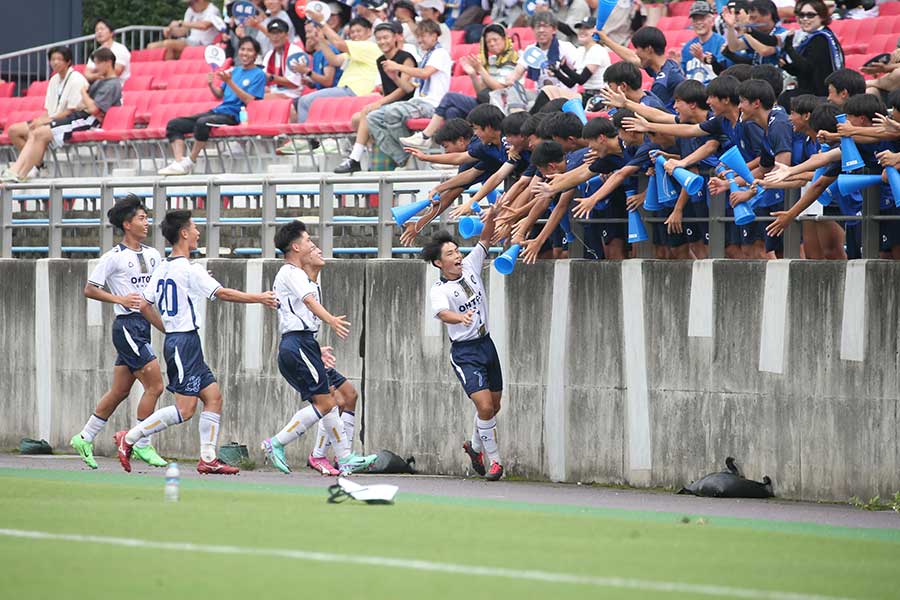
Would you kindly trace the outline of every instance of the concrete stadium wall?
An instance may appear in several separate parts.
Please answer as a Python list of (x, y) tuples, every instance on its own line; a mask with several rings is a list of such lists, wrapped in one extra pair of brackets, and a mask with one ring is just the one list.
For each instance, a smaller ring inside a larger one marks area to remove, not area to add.
[[(842, 501), (854, 496), (891, 495), (900, 488), (900, 356), (898, 322), (900, 265), (891, 262), (731, 261), (666, 262), (633, 260), (624, 262), (556, 261), (518, 268), (509, 278), (486, 272), (492, 333), (504, 367), (505, 389), (499, 427), (504, 462), (509, 474), (541, 479), (677, 487), (721, 467), (726, 455), (735, 456), (751, 478), (772, 477), (782, 497)], [(462, 475), (468, 466), (460, 444), (471, 433), (474, 410), (463, 394), (448, 362), (449, 344), (441, 325), (427, 314), (427, 291), (438, 274), (422, 262), (405, 260), (332, 260), (322, 276), (325, 305), (352, 322), (350, 339), (341, 341), (326, 330), (320, 343), (335, 346), (339, 369), (360, 389), (356, 449), (374, 451), (384, 448), (415, 457), (421, 471)], [(78, 260), (0, 261), (0, 350), (6, 358), (0, 365), (0, 443), (9, 448), (24, 436), (45, 438), (62, 450), (108, 387), (114, 354), (109, 339), (113, 308), (85, 300), (81, 293), (90, 265)], [(247, 444), (258, 461), (260, 439), (277, 431), (299, 406), (300, 400), (279, 375), (276, 362), (278, 335), (275, 313), (260, 306), (200, 302), (203, 344), (225, 399), (221, 444), (235, 439)], [(224, 285), (251, 290), (270, 289), (279, 261), (208, 260), (205, 264)], [(197, 419), (160, 435), (156, 444), (165, 455), (190, 457), (198, 453)], [(130, 424), (141, 390), (138, 385), (99, 439), (96, 451), (112, 455), (111, 433)], [(288, 450), (291, 463), (301, 466), (313, 440), (311, 435)], [(154, 337), (154, 347), (161, 352), (161, 336)]]

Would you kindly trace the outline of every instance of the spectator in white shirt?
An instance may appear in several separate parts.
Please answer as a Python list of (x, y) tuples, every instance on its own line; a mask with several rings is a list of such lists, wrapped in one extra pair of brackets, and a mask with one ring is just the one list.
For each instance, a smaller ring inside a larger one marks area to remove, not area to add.
[(422, 21), (427, 20), (432, 20), (439, 24), (440, 30), (439, 42), (442, 48), (449, 52), (452, 45), (452, 39), (449, 27), (443, 21), (443, 16), (445, 9), (445, 5), (443, 0), (421, 0), (416, 3), (416, 8)]
[(265, 12), (245, 20), (243, 25), (237, 27), (236, 32), (239, 37), (250, 36), (257, 40), (261, 49), (261, 56), (266, 54), (274, 47), (268, 32), (268, 25), (276, 19), (281, 20), (288, 24), (287, 39), (293, 42), (297, 36), (289, 15), (283, 8), (281, 0), (264, 0)]
[(149, 44), (146, 48), (165, 48), (166, 52), (164, 59), (169, 60), (178, 59), (186, 46), (206, 46), (212, 44), (218, 33), (213, 23), (214, 19), (222, 20), (219, 9), (207, 0), (189, 0), (189, 6), (182, 21), (173, 21), (164, 30), (163, 34), (166, 39)]
[[(120, 43), (114, 40), (114, 31), (110, 24), (107, 20), (101, 18), (96, 21), (95, 28), (95, 39), (99, 47), (105, 47), (110, 49), (116, 57), (115, 66), (115, 72), (117, 76), (123, 84), (130, 76), (130, 66), (131, 54), (127, 47)], [(84, 74), (85, 78), (91, 82), (101, 78), (92, 59), (88, 59)]]
[(262, 66), (266, 74), (267, 82), (266, 99), (293, 99), (299, 97), (303, 91), (301, 74), (288, 67), (288, 58), (303, 51), (288, 39), (289, 24), (279, 19), (271, 20), (267, 27), (268, 35), (273, 47), (263, 58)]

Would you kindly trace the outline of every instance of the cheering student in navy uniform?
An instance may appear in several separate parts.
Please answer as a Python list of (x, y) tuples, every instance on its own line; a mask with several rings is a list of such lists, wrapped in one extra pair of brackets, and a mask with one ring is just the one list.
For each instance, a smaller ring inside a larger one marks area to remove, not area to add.
[(281, 333), (278, 355), (278, 365), (280, 373), (308, 405), (297, 411), (280, 432), (262, 442), (261, 447), (269, 461), (282, 472), (290, 473), (284, 450), (285, 446), (299, 439), (304, 432), (321, 420), (337, 459), (338, 472), (323, 467), (311, 454), (308, 465), (326, 475), (339, 474), (345, 475), (368, 468), (375, 459), (375, 455), (359, 456), (352, 454), (344, 420), (340, 418), (338, 402), (331, 387), (342, 388), (341, 375), (334, 371), (335, 361), (331, 347), (321, 348), (316, 339), (321, 323), (326, 322), (342, 340), (349, 334), (349, 325), (344, 316), (333, 316), (321, 303), (321, 290), (317, 279), (325, 263), (322, 253), (309, 236), (305, 224), (300, 221), (292, 221), (276, 231), (275, 244), (283, 253), (285, 263), (276, 275), (274, 287), (279, 304), (278, 314)]
[[(136, 380), (141, 382), (144, 390), (137, 408), (137, 425), (153, 412), (163, 388), (159, 364), (150, 344), (150, 324), (164, 332), (162, 321), (155, 314), (151, 322), (141, 315), (140, 308), (145, 302), (141, 293), (150, 280), (152, 272), (161, 261), (159, 251), (142, 243), (148, 235), (148, 221), (146, 208), (138, 197), (130, 194), (108, 211), (107, 216), (111, 225), (124, 233), (123, 241), (104, 254), (90, 275), (84, 290), (85, 297), (95, 300), (114, 304), (115, 319), (112, 329), (112, 341), (117, 352), (111, 388), (102, 397), (80, 433), (71, 437), (70, 444), (78, 453), (86, 465), (92, 469), (99, 468), (93, 456), (93, 441), (106, 425), (108, 420), (121, 402), (127, 398)], [(161, 458), (146, 436), (134, 447), (134, 455), (152, 466), (166, 466), (167, 462)]]
[(166, 333), (164, 348), (169, 384), (166, 388), (175, 395), (176, 404), (159, 409), (129, 431), (119, 431), (114, 437), (118, 450), (118, 458), (125, 471), (131, 472), (130, 460), (134, 446), (143, 438), (190, 419), (196, 410), (198, 398), (205, 407), (199, 418), (200, 456), (197, 471), (202, 474), (236, 474), (240, 470), (220, 462), (217, 457), (216, 449), (220, 428), (222, 396), (215, 378), (204, 360), (192, 298), (208, 298), (240, 303), (257, 303), (276, 308), (277, 301), (273, 292), (249, 293), (223, 287), (200, 265), (189, 262), (190, 253), (198, 247), (200, 234), (188, 210), (174, 210), (167, 213), (161, 224), (162, 235), (173, 246), (170, 256), (157, 267), (143, 292), (145, 302), (140, 311), (148, 320), (161, 317)]
[[(489, 334), (487, 297), (481, 275), (494, 227), (493, 208), (483, 211), (484, 226), (478, 243), (465, 260), (451, 235), (445, 231), (439, 231), (423, 249), (422, 258), (440, 270), (440, 279), (430, 291), (430, 303), (432, 315), (446, 324), (451, 343), (451, 364), (468, 397), (472, 400), (476, 408), (475, 427), (471, 440), (464, 443), (463, 448), (470, 458), (474, 470), (490, 481), (500, 480), (504, 472), (498, 447), (496, 416), (500, 409), (503, 383), (498, 355)], [(485, 453), (490, 463), (486, 471), (484, 460)]]

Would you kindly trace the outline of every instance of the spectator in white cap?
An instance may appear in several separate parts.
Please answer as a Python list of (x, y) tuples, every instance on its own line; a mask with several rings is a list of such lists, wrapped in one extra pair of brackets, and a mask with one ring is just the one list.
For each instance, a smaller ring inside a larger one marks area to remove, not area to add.
[(704, 0), (696, 0), (691, 6), (689, 15), (691, 20), (692, 27), (697, 36), (685, 44), (682, 49), (681, 66), (687, 78), (699, 81), (706, 84), (716, 76), (713, 65), (724, 60), (722, 50), (727, 40), (713, 30), (716, 12), (714, 8)]
[(372, 24), (373, 29), (387, 20), (387, 14), (388, 4), (386, 0), (362, 0), (356, 5), (357, 15), (368, 20)]
[(267, 86), (265, 99), (293, 99), (299, 97), (303, 90), (301, 74), (288, 67), (288, 58), (296, 54), (303, 53), (304, 57), (306, 53), (288, 39), (289, 24), (279, 19), (274, 19), (267, 25), (267, 30), (273, 49), (265, 54), (262, 65), (266, 74)]
[(449, 27), (443, 22), (444, 18), (445, 5), (443, 0), (421, 0), (415, 4), (421, 20), (432, 20), (439, 24), (441, 33), (439, 37), (438, 42), (442, 48), (450, 52), (452, 41)]

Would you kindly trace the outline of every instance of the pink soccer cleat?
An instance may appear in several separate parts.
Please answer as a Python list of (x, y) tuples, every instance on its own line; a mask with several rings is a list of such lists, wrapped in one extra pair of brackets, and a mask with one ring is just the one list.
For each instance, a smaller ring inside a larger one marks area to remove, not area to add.
[(317, 471), (326, 476), (336, 476), (340, 475), (340, 471), (331, 464), (326, 457), (316, 458), (311, 453), (308, 457), (307, 464), (312, 469)]

